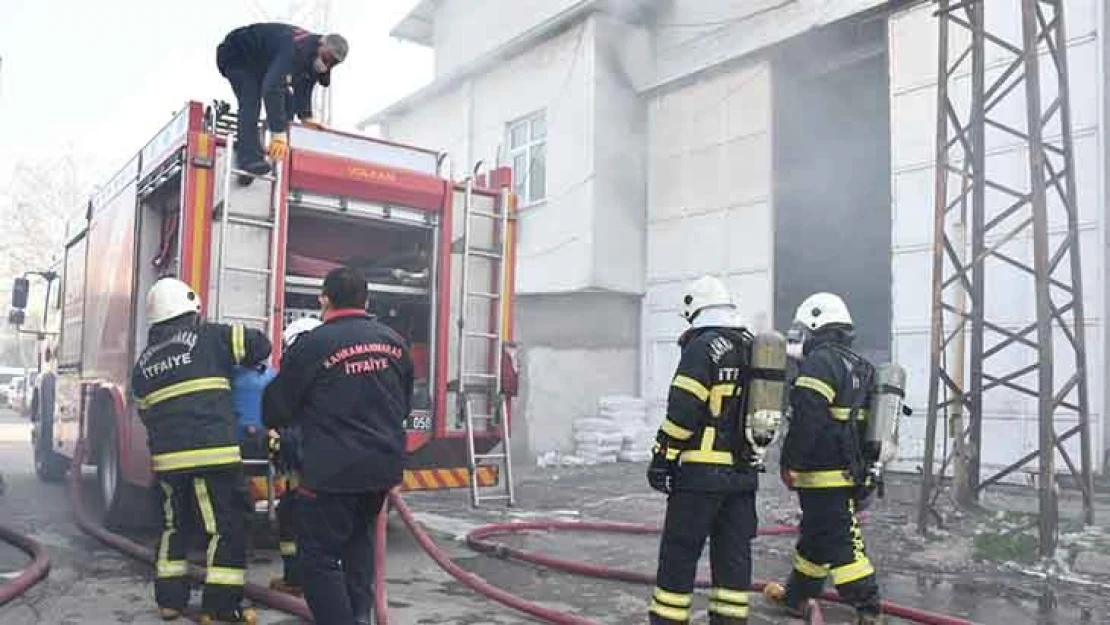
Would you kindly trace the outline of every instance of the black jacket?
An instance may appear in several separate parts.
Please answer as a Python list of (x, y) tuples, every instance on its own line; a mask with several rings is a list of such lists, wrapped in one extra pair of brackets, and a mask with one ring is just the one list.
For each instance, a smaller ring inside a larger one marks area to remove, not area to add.
[(679, 339), (682, 355), (668, 395), (667, 415), (657, 434), (657, 441), (671, 459), (677, 458), (681, 464), (677, 485), (678, 489), (715, 491), (730, 490), (755, 490), (759, 484), (751, 448), (743, 433), (741, 401), (742, 395), (741, 379), (751, 362), (751, 335), (740, 329), (707, 327), (690, 329)]
[[(218, 48), (217, 58), (220, 71), (227, 77), (231, 71), (245, 72), (259, 82), (261, 95), (265, 104), (267, 123), (270, 132), (284, 132), (294, 113), (303, 120), (312, 117), (312, 92), (317, 83), (325, 87), (330, 86), (330, 71), (319, 75), (313, 67), (321, 37), (290, 25), (278, 23), (258, 23), (232, 30)], [(292, 110), (288, 110), (287, 101), (290, 97), (292, 90)]]
[(132, 373), (131, 386), (138, 403), (139, 413), (147, 431), (154, 472), (172, 472), (238, 463), (241, 458), (229, 382), (233, 366), (258, 364), (271, 354), (271, 344), (261, 331), (242, 327), (200, 322), (196, 315), (189, 315), (152, 326), (148, 334), (148, 345), (140, 355)]
[[(865, 479), (862, 452), (862, 439), (867, 413), (867, 403), (873, 369), (871, 364), (850, 349), (846, 341), (830, 337), (815, 337), (806, 343), (804, 357), (791, 390), (792, 417), (783, 444), (780, 465), (792, 473), (795, 487), (800, 489), (850, 487)], [(855, 424), (849, 420), (855, 405)]]
[(358, 310), (334, 312), (320, 327), (300, 336), (283, 357), (279, 374), (264, 392), (263, 414), (267, 427), (280, 427), (296, 423), (301, 429), (302, 484), (309, 490), (338, 493), (353, 493), (388, 490), (401, 482), (406, 453), (403, 424), (410, 411), (413, 391), (413, 364), (408, 347), (394, 331)]

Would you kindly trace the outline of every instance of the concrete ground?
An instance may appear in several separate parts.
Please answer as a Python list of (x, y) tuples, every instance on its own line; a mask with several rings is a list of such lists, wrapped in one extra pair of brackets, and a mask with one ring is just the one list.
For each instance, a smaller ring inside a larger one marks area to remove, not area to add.
[[(646, 623), (644, 611), (650, 588), (634, 584), (582, 578), (471, 552), (460, 539), (468, 530), (488, 522), (540, 518), (589, 519), (658, 523), (662, 517), (664, 500), (645, 486), (642, 466), (622, 464), (592, 467), (532, 469), (518, 471), (518, 506), (507, 510), (498, 504), (474, 511), (465, 491), (407, 494), (406, 499), (422, 523), (457, 564), (493, 584), (554, 609), (569, 611), (608, 625), (629, 625)], [(8, 412), (0, 412), (0, 467), (8, 481), (8, 492), (0, 498), (0, 520), (34, 536), (49, 550), (53, 564), (50, 578), (0, 610), (0, 625), (107, 623), (155, 624), (149, 568), (107, 548), (82, 533), (74, 523), (64, 487), (41, 483), (34, 477), (28, 441), (29, 424)], [(978, 623), (1100, 623), (1110, 611), (1110, 593), (1098, 585), (1058, 584), (1055, 610), (1038, 610), (1045, 601), (1045, 586), (1035, 578), (978, 561), (979, 545), (956, 534), (932, 540), (918, 540), (909, 527), (912, 516), (913, 484), (895, 485), (887, 499), (877, 505), (865, 530), (888, 599), (904, 604), (962, 616)], [(471, 592), (442, 571), (421, 551), (397, 519), (390, 520), (387, 577), (391, 624), (505, 625), (538, 622)], [(649, 573), (654, 569), (658, 538), (577, 534), (534, 534), (503, 539), (509, 544), (564, 557)], [(759, 538), (755, 555), (756, 578), (779, 579), (788, 571), (792, 538)], [(792, 520), (797, 512), (792, 496), (768, 478), (760, 495), (761, 523), (768, 524)], [(259, 548), (252, 553), (248, 577), (263, 585), (279, 570), (277, 552)], [(22, 554), (0, 545), (0, 582), (26, 562)], [(792, 622), (770, 610), (756, 598), (752, 624)], [(825, 610), (827, 623), (850, 623), (851, 613), (834, 605)], [(261, 624), (294, 624), (297, 619), (262, 609)], [(704, 600), (698, 600), (695, 622), (704, 623)]]

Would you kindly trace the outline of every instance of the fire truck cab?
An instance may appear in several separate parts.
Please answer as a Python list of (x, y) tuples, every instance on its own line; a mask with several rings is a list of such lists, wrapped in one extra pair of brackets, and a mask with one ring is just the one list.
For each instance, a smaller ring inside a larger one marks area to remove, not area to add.
[(226, 104), (190, 102), (88, 202), (85, 225), (65, 246), (60, 303), (61, 329), (53, 366), (39, 376), (39, 385), (49, 387), (35, 407), (36, 462), (44, 479), (59, 479), (69, 468), (79, 442), (86, 444), (87, 462), (95, 466), (108, 521), (119, 525), (150, 515), (152, 477), (145, 431), (128, 388), (131, 366), (146, 340), (145, 293), (158, 278), (171, 275), (186, 281), (203, 296), (203, 315), (212, 322), (239, 323), (265, 331), (274, 345), (273, 365), (280, 366), (281, 331), (295, 317), (318, 314), (317, 298), (326, 272), (344, 264), (366, 273), (372, 313), (410, 341), (416, 368), (414, 408), (406, 423), (410, 460), (402, 488), (421, 489), (470, 487), (475, 505), (495, 486), (511, 501), (509, 406), (516, 387), (515, 353), (511, 342), (515, 221), (509, 169), (497, 169), (457, 184), (440, 176), (440, 153), (366, 137), (294, 125), (290, 129), (290, 155), (268, 176), (246, 179), (232, 166), (236, 121)]

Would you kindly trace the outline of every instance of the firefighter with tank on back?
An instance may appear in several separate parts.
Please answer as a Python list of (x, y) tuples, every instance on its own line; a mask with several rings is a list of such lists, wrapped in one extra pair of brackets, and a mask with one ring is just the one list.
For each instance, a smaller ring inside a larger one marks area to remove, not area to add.
[(267, 122), (271, 137), (267, 153), (276, 162), (283, 160), (288, 151), (288, 125), (294, 114), (306, 125), (322, 129), (322, 124), (312, 118), (312, 94), (316, 84), (329, 88), (332, 68), (344, 61), (348, 52), (348, 42), (339, 34), (318, 35), (288, 24), (274, 23), (259, 23), (238, 28), (228, 33), (217, 49), (217, 69), (230, 82), (238, 103), (238, 130), (236, 142), (236, 167), (243, 172), (238, 179), (241, 184), (249, 184), (252, 175), (265, 175), (272, 169), (262, 153), (258, 124), (261, 105), (265, 103)]
[(133, 370), (131, 382), (141, 419), (145, 425), (165, 521), (157, 552), (155, 594), (162, 619), (175, 620), (187, 605), (190, 593), (186, 556), (190, 545), (193, 514), (198, 516), (209, 539), (201, 623), (253, 623), (257, 619), (253, 609), (242, 607), (249, 506), (229, 382), (235, 365), (257, 365), (270, 355), (272, 345), (261, 332), (238, 325), (207, 323), (200, 319), (201, 298), (186, 284), (174, 278), (161, 278), (148, 291), (146, 305), (147, 320), (150, 325), (146, 345)]
[(853, 323), (847, 306), (839, 296), (829, 293), (814, 293), (798, 307), (793, 323), (803, 333), (802, 358), (790, 395), (792, 414), (781, 452), (781, 476), (787, 487), (797, 492), (803, 515), (791, 572), (785, 586), (775, 583), (767, 585), (764, 594), (795, 616), (807, 618), (813, 610), (813, 600), (822, 590), (829, 576), (841, 597), (856, 609), (858, 625), (882, 623), (880, 592), (872, 563), (867, 556), (857, 514), (868, 505), (877, 482), (878, 445), (870, 444), (867, 435), (878, 416), (895, 418), (901, 406), (897, 404), (893, 415), (868, 415), (873, 400), (876, 368), (852, 349)]
[[(690, 284), (683, 300), (682, 315), (691, 326), (680, 338), (681, 358), (668, 395), (666, 416), (658, 432), (647, 477), (651, 487), (668, 495), (655, 587), (648, 611), (652, 625), (689, 624), (696, 570), (705, 542), (709, 539), (712, 580), (708, 612), (711, 625), (740, 625), (748, 623), (748, 593), (752, 584), (751, 542), (757, 533), (756, 494), (765, 448), (774, 440), (781, 414), (785, 344), (779, 335), (769, 334), (770, 360), (755, 367), (753, 347), (757, 339), (739, 323), (738, 312), (725, 285), (715, 277), (705, 276)], [(764, 386), (758, 394), (748, 391), (757, 381)]]
[(320, 299), (324, 324), (301, 337), (285, 352), (278, 375), (265, 391), (263, 416), (268, 427), (300, 426), (301, 481), (295, 491), (296, 511), (293, 519), (303, 592), (316, 623), (323, 625), (370, 625), (373, 603), (373, 580), (371, 530), (389, 491), (401, 483), (406, 453), (404, 423), (411, 411), (413, 388), (413, 364), (409, 349), (398, 334), (366, 313), (368, 297), (365, 275), (345, 266), (326, 275)]
[[(270, 445), (272, 462), (286, 484), (278, 503), (276, 512), (279, 540), (279, 547), (283, 563), (283, 575), (271, 580), (269, 588), (297, 596), (302, 596), (302, 580), (298, 561), (294, 530), (294, 520), (296, 512), (296, 500), (295, 489), (299, 485), (301, 468), (300, 429), (296, 426), (287, 426), (271, 432)], [(283, 353), (287, 352), (300, 337), (322, 324), (315, 317), (302, 317), (290, 323), (282, 333)]]

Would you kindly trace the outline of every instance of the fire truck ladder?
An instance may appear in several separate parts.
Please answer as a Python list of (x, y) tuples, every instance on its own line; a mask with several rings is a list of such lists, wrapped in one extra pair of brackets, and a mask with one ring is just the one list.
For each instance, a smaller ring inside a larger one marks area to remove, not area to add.
[[(507, 321), (503, 304), (508, 275), (506, 233), (509, 226), (509, 192), (504, 188), (499, 199), (500, 210), (489, 212), (474, 208), (474, 176), (466, 180), (462, 219), (460, 306), (457, 320), (458, 334), (458, 366), (457, 405), (466, 429), (472, 505), (477, 507), (485, 500), (505, 500), (511, 507), (515, 502), (512, 469), (511, 444), (508, 414), (508, 398), (502, 391), (502, 363), (504, 356), (504, 340)], [(467, 318), (471, 302), (485, 302), (494, 307), (495, 332), (481, 331), (468, 327)], [(490, 261), (495, 267), (497, 277), (490, 292), (473, 291), (471, 285), (471, 264), (477, 260)], [(489, 432), (489, 426), (500, 425), (502, 440), (500, 452), (476, 453), (476, 424), (486, 424), (482, 431)], [(467, 345), (472, 340), (490, 344), (494, 357), (483, 360), (492, 364), (492, 369), (469, 370)], [(483, 493), (479, 485), (478, 466), (501, 465), (500, 478), (504, 493)], [(495, 233), (490, 250), (474, 246), (472, 224), (475, 219), (494, 221)], [(493, 414), (477, 414), (474, 405), (484, 395)]]
[[(281, 196), (281, 164), (276, 164), (272, 175), (255, 175), (236, 168), (234, 156), (238, 122), (236, 115), (225, 102), (215, 103), (211, 122), (214, 133), (226, 141), (219, 180), (222, 185), (222, 201), (215, 206), (214, 221), (219, 224), (219, 239), (211, 318), (218, 322), (237, 323), (263, 330), (271, 338), (280, 311), (275, 262), (279, 255), (277, 229), (278, 204)], [(274, 475), (272, 464), (266, 459), (243, 459), (246, 467), (265, 467), (267, 476), (268, 514), (272, 520), (275, 514)], [(233, 183), (233, 178), (250, 178), (266, 184), (261, 188)]]

